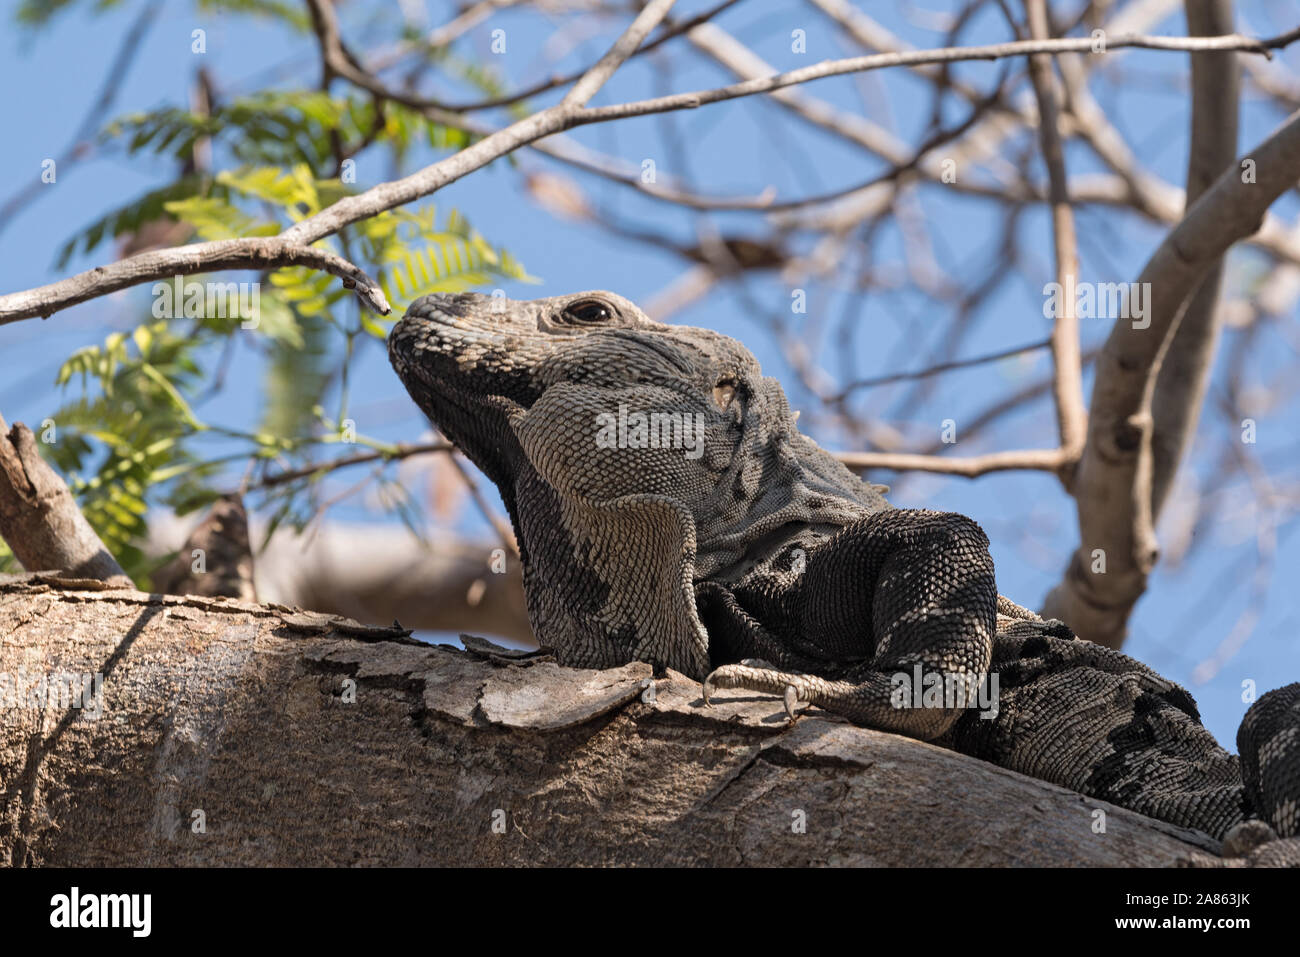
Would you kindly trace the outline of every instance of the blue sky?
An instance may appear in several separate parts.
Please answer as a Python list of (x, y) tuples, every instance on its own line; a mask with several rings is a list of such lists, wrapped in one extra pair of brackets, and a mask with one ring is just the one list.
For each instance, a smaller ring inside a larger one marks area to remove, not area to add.
[[(1242, 711), (1241, 684), (1250, 678), (1263, 689), (1300, 677), (1300, 615), (1294, 585), (1300, 547), (1283, 525), (1273, 575), (1248, 640), (1207, 683), (1192, 683), (1192, 670), (1218, 646), (1247, 607), (1256, 556), (1248, 510), (1201, 530), (1207, 544), (1179, 568), (1160, 566), (1133, 619), (1128, 652), (1192, 689), (1212, 730), (1231, 748)], [(639, 164), (646, 156), (707, 194), (753, 194), (772, 184), (782, 199), (816, 194), (867, 179), (884, 168), (772, 105), (746, 100), (685, 113), (583, 128), (570, 136), (594, 149)], [(94, 17), (76, 8), (36, 34), (11, 26), (14, 5), (6, 2), (0, 41), (0, 81), (8, 94), (0, 104), (0, 202), (38, 175), (42, 159), (60, 154), (80, 123), (140, 5), (134, 2)], [(677, 256), (554, 217), (528, 199), (517, 171), (500, 161), (433, 196), (441, 211), (456, 207), (485, 235), (517, 255), (542, 285), (505, 284), (507, 295), (530, 298), (604, 286), (643, 302), (676, 280), (686, 267)], [(259, 89), (273, 66), (281, 87), (314, 87), (318, 73), (313, 40), (251, 18), (197, 14), (191, 2), (167, 2), (142, 47), (107, 119), (127, 111), (185, 103), (200, 61), (227, 95)], [(1050, 475), (1005, 472), (977, 480), (879, 474), (871, 477), (895, 485), (895, 504), (963, 511), (982, 523), (992, 539), (1001, 591), (1034, 606), (1057, 579), (1077, 535), (1073, 503)], [(167, 180), (173, 171), (161, 161), (111, 152), (59, 168), (57, 180), (0, 231), (0, 292), (26, 288), (101, 262), (108, 246), (55, 272), (54, 259), (65, 240), (103, 212)], [(0, 328), (0, 410), (7, 419), (37, 423), (61, 403), (53, 372), (69, 352), (137, 322), (146, 288), (76, 306), (45, 321), (32, 320)], [(1178, 185), (1185, 174), (1187, 122), (1184, 55), (1134, 51), (1119, 59), (1126, 79), (1102, 104), (1153, 172)], [(1053, 270), (1047, 214), (1031, 209), (1019, 225), (1028, 276), (1011, 275), (975, 318), (958, 354), (972, 356), (1038, 340), (1048, 333), (1040, 289)], [(512, 87), (595, 59), (619, 25), (601, 20), (561, 60), (552, 60), (554, 24), (529, 15), (502, 13), (468, 33), (455, 49), (500, 70)], [(921, 367), (949, 329), (948, 317), (905, 292), (871, 298), (862, 306), (853, 342), (858, 374), (878, 375)], [(810, 8), (753, 1), (725, 14), (718, 22), (780, 70), (858, 52)], [(929, 120), (927, 87), (898, 71), (813, 83), (808, 92), (881, 123), (915, 145)], [(1042, 353), (948, 375), (913, 420), (890, 422), (919, 445), (933, 436), (943, 419), (965, 415), (1048, 369)], [(747, 299), (721, 290), (673, 319), (718, 329), (745, 340), (769, 372), (783, 377), (795, 408), (808, 401), (745, 301), (788, 311), (789, 290), (773, 275), (750, 282)], [(984, 202), (929, 188), (921, 193), (922, 207), (933, 220), (936, 256), (958, 281), (991, 257), (998, 213)], [(1158, 227), (1090, 208), (1079, 215), (1085, 278), (1106, 282), (1132, 280), (1163, 233)], [(388, 439), (415, 439), (426, 426), (373, 343), (355, 366), (354, 414), (362, 431)], [(524, 168), (572, 176), (597, 207), (624, 225), (693, 243), (699, 222), (678, 209), (522, 152)], [(676, 55), (669, 69), (652, 57), (630, 63), (596, 99), (598, 104), (720, 84), (731, 79), (717, 67)], [(259, 413), (260, 358), (241, 343), (226, 391), (203, 409), (213, 421), (248, 426)], [(817, 331), (861, 297), (851, 289), (820, 286), (795, 332), (833, 373), (841, 367), (835, 344)], [(1051, 445), (1056, 431), (1049, 405), (1038, 403), (956, 454)], [(355, 49), (391, 42), (399, 5), (346, 6), (343, 31)], [(1281, 413), (1261, 418), (1259, 454), (1281, 476), (1295, 474), (1294, 428)], [(1271, 327), (1251, 369), (1261, 384), (1296, 364), (1293, 343)], [(1295, 25), (1296, 4), (1244, 3), (1246, 25), (1265, 33)], [(890, 4), (862, 5), (917, 45), (942, 45), (942, 34), (928, 33)], [(1246, 101), (1240, 140), (1243, 148), (1265, 136), (1281, 116), (1257, 102)], [(367, 152), (358, 161), (358, 185), (365, 187), (393, 175), (387, 157)], [(906, 387), (868, 392), (861, 414), (888, 415)], [(961, 38), (964, 43), (1006, 40), (1006, 27), (984, 16)], [(750, 213), (714, 214), (717, 229), (757, 234), (762, 224)], [(955, 75), (986, 88), (999, 70), (995, 63), (958, 64)], [(1237, 425), (1207, 408), (1198, 441), (1210, 442)], [(1240, 290), (1258, 261), (1242, 254), (1232, 260), (1229, 286)], [(1066, 158), (1072, 174), (1101, 169), (1088, 152), (1072, 148)], [(899, 268), (897, 235), (875, 247), (882, 268)], [(504, 57), (487, 52), (492, 28), (508, 31)], [(207, 52), (200, 60), (189, 48), (192, 29), (207, 30)], [(1085, 346), (1104, 339), (1107, 323), (1084, 321)], [(337, 510), (340, 518), (385, 520), (355, 504)], [(447, 20), (449, 4), (427, 4), (430, 25)], [(807, 31), (807, 54), (790, 51), (793, 29)], [(438, 157), (428, 150), (410, 156), (404, 173)], [(1297, 205), (1292, 196), (1274, 209), (1293, 220)], [(818, 433), (824, 445), (845, 448), (844, 436)], [(1158, 32), (1182, 32), (1181, 16), (1173, 16)], [(665, 141), (687, 145), (664, 153)], [(682, 15), (706, 6), (687, 2)]]

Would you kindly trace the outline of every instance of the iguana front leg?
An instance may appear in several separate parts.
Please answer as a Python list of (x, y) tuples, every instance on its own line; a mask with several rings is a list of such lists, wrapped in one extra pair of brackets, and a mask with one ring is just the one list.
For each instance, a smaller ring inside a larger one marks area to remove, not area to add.
[(959, 514), (900, 509), (880, 512), (848, 525), (811, 554), (801, 575), (797, 564), (760, 571), (732, 589), (737, 604), (754, 620), (766, 621), (766, 633), (748, 646), (763, 649), (775, 642), (790, 652), (773, 670), (735, 662), (718, 667), (705, 680), (706, 700), (715, 688), (740, 688), (783, 694), (790, 711), (796, 697), (858, 722), (928, 740), (941, 736), (975, 698), (989, 666), (996, 624), (997, 591), (987, 537), (975, 522)]

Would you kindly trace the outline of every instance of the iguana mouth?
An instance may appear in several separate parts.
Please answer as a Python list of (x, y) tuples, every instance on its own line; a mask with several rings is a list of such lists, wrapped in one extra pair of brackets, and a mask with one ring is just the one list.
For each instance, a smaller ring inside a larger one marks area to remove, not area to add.
[(521, 379), (504, 376), (498, 371), (484, 369), (478, 373), (462, 364), (460, 338), (469, 339), (464, 325), (455, 321), (463, 314), (457, 309), (463, 297), (443, 294), (422, 298), (418, 314), (412, 307), (390, 332), (388, 343), (390, 362), (423, 413), (457, 446), (496, 483), (509, 473), (511, 459), (518, 451), (507, 422), (511, 414), (530, 408), (538, 395)]
[[(433, 294), (416, 300), (389, 333), (388, 348), (390, 360), (402, 381), (414, 395), (428, 395), (439, 404), (451, 404), (464, 414), (482, 414), (486, 400), (498, 397), (506, 399), (513, 408), (528, 409), (537, 398), (537, 388), (520, 369), (514, 376), (501, 358), (508, 354), (509, 338), (485, 326), (477, 328), (463, 320), (472, 316), (466, 304), (468, 296), (459, 294)], [(466, 359), (475, 352), (480, 353), (476, 362)], [(432, 410), (425, 408), (426, 412), (436, 419)]]

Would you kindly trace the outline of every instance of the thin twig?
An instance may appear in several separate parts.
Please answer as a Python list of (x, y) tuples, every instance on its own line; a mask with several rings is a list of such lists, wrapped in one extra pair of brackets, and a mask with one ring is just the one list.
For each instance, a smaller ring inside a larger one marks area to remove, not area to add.
[(455, 456), (450, 456), (447, 460), (463, 481), (472, 499), (483, 516), (492, 526), (502, 541), (516, 557), (520, 556), (519, 546), (512, 530), (491, 507), (483, 495), (476, 482), (463, 465)]
[(386, 462), (401, 460), (409, 457), (433, 453), (444, 453), (454, 451), (454, 446), (444, 441), (416, 444), (399, 444), (391, 449), (362, 452), (332, 460), (274, 474), (248, 484), (243, 492), (264, 490), (284, 485), (305, 478), (314, 478), (350, 466), (382, 460)]
[[(1056, 260), (1056, 281), (1063, 294), (1056, 298), (1059, 306), (1051, 338), (1051, 348), (1054, 365), (1054, 396), (1060, 446), (1068, 459), (1076, 459), (1082, 452), (1086, 439), (1087, 419), (1083, 395), (1077, 308), (1074, 292), (1078, 277), (1079, 263), (1073, 213), (1068, 192), (1063, 146), (1059, 129), (1059, 113), (1051, 58), (1045, 55), (1030, 56), (1030, 75), (1039, 108), (1039, 131), (1041, 147), (1048, 173), (1054, 249)], [(1045, 0), (1026, 0), (1025, 4), (1030, 35), (1037, 41), (1050, 37)]]
[(860, 389), (873, 387), (929, 377), (947, 371), (989, 363), (1048, 348), (1052, 342), (1051, 337), (1040, 341), (970, 358), (940, 363), (919, 370), (856, 380), (846, 385), (839, 393), (832, 397), (835, 401), (847, 398), (851, 393)]

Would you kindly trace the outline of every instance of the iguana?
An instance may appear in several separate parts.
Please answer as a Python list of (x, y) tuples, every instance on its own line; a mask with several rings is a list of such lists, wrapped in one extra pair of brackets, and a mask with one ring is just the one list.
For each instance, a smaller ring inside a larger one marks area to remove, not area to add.
[(791, 717), (799, 699), (861, 724), (926, 740), (1224, 840), (1227, 853), (1251, 852), (1258, 863), (1300, 862), (1300, 840), (1272, 840), (1300, 835), (1300, 683), (1264, 694), (1247, 712), (1238, 737), (1240, 759), (1221, 748), (1203, 727), (1191, 695), (1130, 657), (1074, 636), (1063, 622), (1042, 618), (998, 595), (988, 539), (975, 521), (956, 513), (898, 508), (799, 431), (782, 388), (738, 341), (710, 330), (656, 323), (619, 295), (600, 291), (521, 302), (470, 293), (429, 295), (414, 301), (388, 337), (391, 363), (420, 409), (497, 485), (518, 534), (530, 620), (538, 640), (565, 666), (603, 668), (641, 659), (703, 681), (705, 702), (718, 687), (760, 690), (783, 696)]

